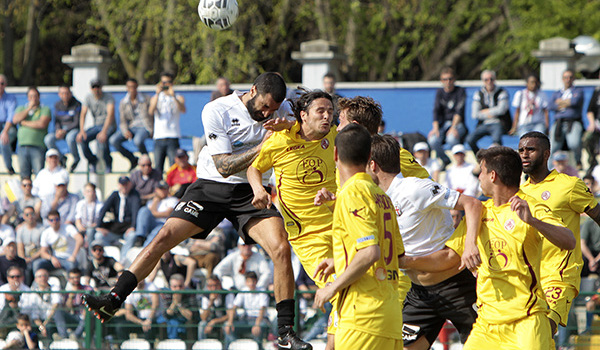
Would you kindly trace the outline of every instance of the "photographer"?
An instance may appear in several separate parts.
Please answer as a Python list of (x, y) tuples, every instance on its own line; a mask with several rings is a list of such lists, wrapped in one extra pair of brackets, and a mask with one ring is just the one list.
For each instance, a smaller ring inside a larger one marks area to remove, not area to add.
[(150, 99), (149, 114), (154, 116), (154, 133), (153, 137), (155, 142), (154, 149), (156, 168), (162, 175), (166, 156), (168, 156), (171, 167), (175, 162), (176, 151), (179, 147), (179, 138), (181, 137), (180, 122), (180, 114), (186, 112), (185, 101), (184, 97), (180, 95), (176, 95), (173, 86), (174, 75), (164, 71), (161, 75), (160, 81), (156, 86), (156, 94)]

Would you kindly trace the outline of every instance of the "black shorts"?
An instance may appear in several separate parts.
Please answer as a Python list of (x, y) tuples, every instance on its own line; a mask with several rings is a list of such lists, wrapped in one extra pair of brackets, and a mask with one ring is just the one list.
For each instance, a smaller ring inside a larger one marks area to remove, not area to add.
[[(247, 244), (255, 244), (244, 229), (251, 218), (282, 217), (275, 208), (258, 210), (251, 204), (254, 197), (251, 187), (248, 183), (236, 184), (223, 183), (202, 179), (198, 179), (188, 188), (178, 204), (169, 217), (176, 217), (190, 222), (202, 228), (202, 232), (193, 236), (193, 238), (204, 239), (225, 218), (231, 221), (238, 233)], [(266, 187), (267, 190), (270, 194), (270, 189)]]
[(462, 344), (465, 342), (477, 317), (475, 309), (476, 298), (476, 280), (468, 269), (466, 269), (456, 275), (451, 277), (444, 281), (432, 286), (421, 286), (413, 283), (406, 297), (403, 310), (403, 339), (405, 345), (409, 345), (424, 335), (431, 346), (435, 340), (447, 319), (450, 320), (459, 332)]

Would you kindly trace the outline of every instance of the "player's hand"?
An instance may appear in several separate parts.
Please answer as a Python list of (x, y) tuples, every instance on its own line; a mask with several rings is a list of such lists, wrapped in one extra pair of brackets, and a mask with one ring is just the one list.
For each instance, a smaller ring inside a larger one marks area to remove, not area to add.
[(324, 304), (333, 298), (336, 292), (331, 283), (330, 283), (325, 286), (325, 287), (320, 289), (315, 293), (315, 297), (313, 305), (313, 308), (317, 308), (321, 310), (323, 312), (325, 312)]
[(508, 200), (511, 204), (511, 210), (516, 212), (516, 213), (522, 221), (528, 224), (532, 222), (533, 218), (528, 203), (523, 199), (515, 195)]
[(462, 270), (465, 267), (471, 271), (475, 277), (477, 273), (477, 269), (481, 264), (481, 257), (478, 248), (476, 244), (465, 243), (465, 248), (461, 258), (461, 263), (458, 269)]
[(255, 208), (260, 209), (270, 209), (272, 205), (272, 199), (269, 193), (263, 189), (259, 193), (255, 193), (252, 202), (252, 204)]
[(336, 198), (335, 194), (331, 192), (325, 188), (322, 188), (322, 189), (318, 191), (316, 195), (314, 200), (314, 204), (315, 206), (319, 206), (326, 203), (326, 202), (335, 200)]
[(295, 122), (291, 120), (289, 120), (285, 118), (276, 118), (268, 120), (262, 124), (264, 128), (271, 131), (276, 131), (289, 130), (293, 126)]
[(313, 279), (317, 279), (321, 281), (326, 281), (329, 276), (335, 272), (334, 262), (333, 258), (330, 258), (323, 260), (317, 267), (313, 275)]

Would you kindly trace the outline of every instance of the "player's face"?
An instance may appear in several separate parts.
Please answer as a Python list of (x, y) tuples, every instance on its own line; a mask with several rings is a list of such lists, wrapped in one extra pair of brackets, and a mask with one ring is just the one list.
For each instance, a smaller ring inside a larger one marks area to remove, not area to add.
[(523, 168), (523, 172), (526, 174), (530, 174), (537, 171), (542, 167), (545, 167), (547, 161), (544, 156), (544, 152), (542, 148), (538, 139), (534, 138), (524, 138), (520, 140), (518, 150), (522, 162)]
[(485, 160), (480, 163), (481, 171), (478, 178), (479, 178), (480, 184), (482, 191), (485, 196), (491, 197), (492, 193), (492, 187), (491, 174), (488, 170), (485, 164)]
[(339, 116), (339, 124), (337, 128), (338, 133), (341, 130), (350, 123), (347, 116), (347, 109), (343, 109), (345, 110), (340, 111)]
[(330, 100), (324, 98), (320, 98), (313, 101), (310, 105), (308, 111), (301, 114), (303, 124), (303, 128), (311, 133), (318, 135), (320, 139), (327, 134), (330, 130), (334, 112), (333, 106)]
[(276, 102), (272, 97), (271, 94), (266, 94), (262, 95), (257, 93), (253, 98), (249, 100), (246, 104), (247, 109), (253, 120), (258, 121), (263, 121), (267, 119), (276, 112), (279, 108), (281, 104)]

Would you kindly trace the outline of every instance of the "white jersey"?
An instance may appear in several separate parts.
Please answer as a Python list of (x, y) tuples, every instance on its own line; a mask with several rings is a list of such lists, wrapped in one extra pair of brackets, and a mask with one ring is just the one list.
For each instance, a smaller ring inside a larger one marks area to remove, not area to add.
[(395, 207), (399, 227), (407, 256), (423, 256), (442, 249), (447, 241), (454, 232), (453, 223), (449, 210), (454, 208), (461, 193), (449, 189), (429, 179), (422, 179), (414, 177), (403, 178), (402, 174), (398, 174), (391, 183), (386, 193), (391, 199)]
[[(199, 154), (197, 165), (197, 178), (226, 183), (247, 183), (246, 169), (225, 179), (216, 169), (212, 156), (220, 154), (235, 154), (242, 153), (259, 144), (267, 132), (263, 126), (264, 121), (258, 122), (252, 119), (246, 107), (240, 98), (243, 93), (235, 90), (233, 94), (219, 98), (207, 104), (202, 111), (202, 120), (204, 127), (206, 139), (206, 145)], [(269, 119), (281, 117), (287, 118), (292, 114), (290, 104), (284, 101), (279, 109)], [(263, 173), (263, 184), (267, 184), (272, 171)]]

